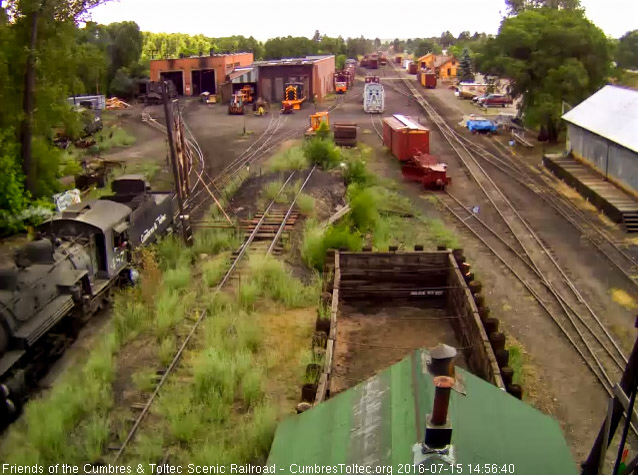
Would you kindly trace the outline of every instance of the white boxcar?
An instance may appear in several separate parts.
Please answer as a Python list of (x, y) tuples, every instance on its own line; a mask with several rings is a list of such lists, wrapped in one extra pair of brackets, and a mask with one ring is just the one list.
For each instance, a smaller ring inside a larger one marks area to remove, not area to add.
[(408, 70), (409, 68), (409, 64), (413, 61), (409, 59), (404, 59), (402, 64), (403, 68), (404, 69)]
[(383, 86), (379, 83), (368, 83), (364, 85), (363, 104), (363, 108), (366, 113), (383, 113), (385, 109), (384, 92)]

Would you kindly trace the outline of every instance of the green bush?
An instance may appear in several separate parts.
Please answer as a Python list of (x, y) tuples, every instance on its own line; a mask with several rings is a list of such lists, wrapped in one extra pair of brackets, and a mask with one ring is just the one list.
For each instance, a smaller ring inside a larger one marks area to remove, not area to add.
[(240, 245), (242, 240), (240, 235), (235, 229), (209, 229), (200, 231), (194, 234), (194, 242), (192, 250), (195, 255), (204, 254), (214, 255), (224, 251), (234, 250)]
[(373, 189), (369, 188), (365, 188), (355, 194), (353, 198), (350, 201), (350, 217), (355, 227), (363, 232), (373, 230), (379, 218), (378, 203), (375, 195)]
[(324, 169), (330, 169), (338, 166), (341, 161), (341, 155), (339, 150), (332, 141), (316, 137), (307, 141), (304, 145), (304, 153), (307, 158), (312, 164), (316, 164)]
[(316, 136), (321, 139), (326, 139), (329, 137), (330, 133), (330, 129), (329, 125), (325, 122), (322, 121), (316, 131)]
[(346, 248), (351, 251), (356, 251), (361, 250), (363, 243), (363, 238), (358, 232), (354, 232), (346, 225), (331, 226), (322, 231), (314, 221), (309, 221), (305, 227), (303, 240), (301, 246), (301, 254), (304, 261), (310, 267), (320, 271), (324, 268), (326, 250), (333, 249)]

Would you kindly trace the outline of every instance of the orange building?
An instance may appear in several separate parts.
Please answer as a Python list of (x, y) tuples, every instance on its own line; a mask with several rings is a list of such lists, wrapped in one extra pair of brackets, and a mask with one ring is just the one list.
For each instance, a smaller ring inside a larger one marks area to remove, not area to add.
[(456, 78), (457, 76), (458, 61), (454, 57), (450, 56), (437, 56), (434, 62), (434, 69), (439, 78), (444, 80), (449, 79)]
[(433, 53), (427, 53), (427, 54), (419, 58), (418, 58), (417, 62), (419, 67), (419, 69), (428, 69), (433, 68), (433, 65), (436, 58), (436, 55)]
[(220, 85), (226, 81), (229, 74), (236, 68), (250, 66), (253, 61), (253, 53), (248, 52), (244, 53), (213, 54), (206, 56), (201, 56), (173, 59), (150, 60), (150, 81), (172, 80), (179, 95), (198, 95), (203, 92), (208, 92), (212, 94), (217, 94)]

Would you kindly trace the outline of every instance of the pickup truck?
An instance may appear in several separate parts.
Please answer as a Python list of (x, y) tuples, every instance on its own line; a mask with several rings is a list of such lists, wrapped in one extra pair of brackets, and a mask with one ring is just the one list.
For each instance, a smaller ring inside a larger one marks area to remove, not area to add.
[(500, 106), (504, 107), (507, 105), (512, 104), (512, 99), (508, 96), (501, 94), (489, 94), (480, 99), (479, 97), (478, 102), (482, 107), (496, 106)]

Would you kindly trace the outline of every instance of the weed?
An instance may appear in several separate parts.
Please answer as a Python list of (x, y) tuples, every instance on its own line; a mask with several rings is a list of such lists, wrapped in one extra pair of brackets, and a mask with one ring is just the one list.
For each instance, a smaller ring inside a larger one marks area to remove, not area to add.
[(136, 437), (136, 442), (133, 447), (134, 455), (132, 455), (132, 459), (137, 463), (141, 463), (147, 465), (144, 470), (144, 473), (152, 473), (148, 464), (156, 464), (160, 460), (161, 460), (164, 454), (163, 448), (164, 444), (164, 436), (163, 432), (155, 430), (148, 434), (144, 433), (138, 434)]
[(167, 367), (171, 362), (174, 356), (176, 345), (175, 339), (173, 335), (169, 335), (161, 339), (160, 344), (158, 350), (158, 355), (160, 362), (162, 366)]
[(186, 310), (183, 299), (176, 291), (168, 290), (159, 295), (156, 301), (155, 306), (156, 314), (154, 330), (159, 339), (163, 338), (167, 336), (170, 330), (182, 320), (185, 314)]
[(316, 131), (316, 136), (321, 139), (327, 139), (330, 135), (330, 130), (329, 125), (325, 122), (321, 122), (318, 127)]
[(277, 180), (267, 183), (263, 191), (264, 197), (269, 200), (274, 200), (278, 196), (280, 191), (283, 186), (283, 180)]
[(316, 137), (308, 141), (304, 145), (304, 154), (311, 163), (318, 165), (324, 169), (330, 169), (336, 167), (341, 161), (341, 155), (339, 149), (330, 141)]
[(152, 313), (149, 308), (136, 298), (136, 289), (130, 289), (117, 295), (114, 300), (113, 311), (113, 323), (115, 335), (122, 344), (137, 336), (142, 331), (149, 326), (152, 319)]
[(164, 288), (170, 291), (170, 290), (179, 291), (185, 289), (189, 283), (191, 278), (191, 270), (189, 266), (184, 265), (180, 265), (179, 267), (172, 269), (167, 270), (163, 278)]
[(313, 197), (305, 193), (301, 193), (297, 199), (296, 204), (301, 213), (307, 216), (314, 214), (315, 202)]
[(145, 370), (136, 372), (132, 375), (132, 379), (133, 383), (138, 390), (142, 392), (149, 392), (153, 391), (156, 385), (155, 382), (155, 372), (148, 370)]
[(259, 295), (260, 290), (256, 282), (252, 280), (248, 281), (240, 284), (238, 297), (241, 308), (248, 310), (253, 310), (257, 299)]
[[(174, 235), (171, 235), (159, 240), (156, 246), (157, 253), (159, 257), (160, 269), (165, 270), (172, 269), (181, 266), (188, 266), (192, 263), (193, 253), (189, 248), (184, 245), (178, 237)], [(197, 246), (199, 233), (195, 234), (195, 244)]]
[(379, 214), (377, 200), (372, 189), (366, 188), (357, 193), (350, 201), (350, 216), (354, 225), (361, 231), (368, 231), (373, 229), (379, 219)]
[(229, 262), (230, 252), (224, 252), (207, 261), (202, 264), (202, 268), (203, 280), (208, 287), (217, 286), (225, 274), (229, 266)]
[(208, 348), (199, 355), (193, 369), (193, 392), (197, 401), (205, 401), (211, 394), (215, 394), (229, 404), (233, 401), (235, 393), (235, 368), (231, 356), (217, 348)]
[(447, 228), (443, 222), (437, 219), (430, 219), (425, 222), (432, 240), (437, 245), (441, 245), (451, 249), (458, 248), (459, 244), (455, 234), (451, 230)]
[(238, 232), (233, 229), (213, 229), (211, 230), (203, 230), (196, 233), (194, 237), (193, 252), (196, 255), (205, 254), (214, 255), (224, 251), (232, 250), (238, 247), (241, 243), (241, 238)]
[(81, 429), (82, 436), (82, 446), (85, 452), (84, 457), (86, 460), (97, 461), (102, 455), (108, 441), (109, 435), (109, 422), (106, 416), (97, 414), (95, 414), (85, 423)]
[(310, 267), (320, 271), (323, 269), (327, 249), (335, 249), (346, 248), (351, 251), (356, 251), (361, 250), (363, 239), (359, 233), (351, 231), (347, 226), (343, 225), (331, 226), (324, 230), (319, 227), (316, 222), (310, 220), (306, 225), (303, 240), (301, 246), (301, 254), (304, 261)]
[(241, 383), (241, 397), (247, 407), (252, 408), (262, 401), (264, 394), (262, 388), (263, 375), (260, 369), (254, 366), (243, 375)]
[(316, 286), (306, 286), (298, 280), (291, 276), (287, 271), (284, 263), (270, 256), (255, 255), (251, 255), (248, 264), (251, 282), (256, 284), (260, 295), (268, 297), (275, 301), (283, 304), (289, 308), (296, 308), (311, 305), (318, 296), (316, 292)]
[(277, 421), (277, 414), (275, 409), (269, 404), (265, 403), (259, 405), (254, 409), (251, 420), (244, 423), (241, 431), (242, 435), (240, 444), (241, 450), (249, 460), (265, 460), (271, 445), (276, 427)]
[(306, 156), (305, 156), (302, 148), (297, 146), (298, 147), (292, 147), (283, 152), (276, 155), (270, 160), (269, 169), (273, 171), (302, 170), (309, 167), (309, 162)]
[(129, 146), (135, 143), (135, 138), (120, 127), (108, 127), (94, 135), (96, 142), (96, 144), (89, 148), (89, 153), (96, 155), (102, 152), (109, 150), (114, 147), (124, 147)]

